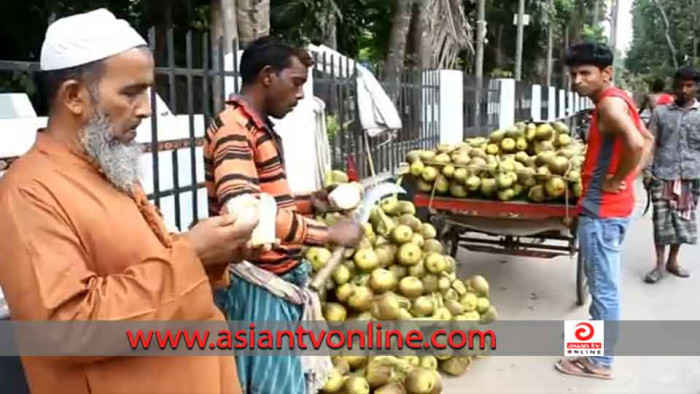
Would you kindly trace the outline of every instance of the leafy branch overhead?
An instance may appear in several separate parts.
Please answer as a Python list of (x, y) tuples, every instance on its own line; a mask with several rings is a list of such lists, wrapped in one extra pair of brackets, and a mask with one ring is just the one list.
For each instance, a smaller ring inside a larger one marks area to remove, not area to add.
[[(49, 21), (62, 16), (103, 6), (129, 21), (145, 36), (150, 26), (156, 26), (156, 48), (165, 48), (166, 29), (173, 26), (177, 38), (190, 28), (198, 32), (211, 30), (217, 35), (222, 33), (223, 20), (235, 27), (225, 32), (227, 37), (236, 36), (244, 43), (258, 36), (269, 32), (299, 44), (310, 43), (327, 45), (373, 69), (387, 83), (392, 84), (404, 68), (455, 68), (473, 74), (477, 0), (180, 0), (28, 0), (28, 2), (5, 2), (0, 20), (6, 36), (0, 51), (0, 59), (37, 60), (43, 36)], [(630, 73), (637, 75), (666, 75), (677, 65), (696, 62), (700, 38), (700, 0), (633, 0), (633, 40), (625, 64)], [(553, 27), (554, 84), (561, 85), (566, 83), (562, 61), (566, 46), (583, 39), (605, 41), (604, 24), (609, 22), (610, 2), (606, 0), (550, 0), (526, 1), (525, 11), (531, 20), (524, 30), (523, 80), (545, 83), (548, 28)], [(518, 0), (486, 0), (486, 39), (483, 63), (485, 75), (510, 75), (514, 72), (516, 27), (512, 18), (517, 12)], [(22, 88), (28, 82), (7, 74), (0, 76), (0, 83), (9, 90)], [(183, 40), (175, 40), (176, 63), (182, 61), (185, 53)], [(165, 52), (160, 49), (156, 55), (158, 63), (165, 61)]]
[(626, 67), (631, 74), (644, 76), (648, 79), (668, 77), (679, 66), (685, 64), (693, 64), (698, 65), (698, 48), (700, 44), (700, 2), (696, 0), (634, 0), (632, 11), (633, 21), (633, 39), (626, 60)]

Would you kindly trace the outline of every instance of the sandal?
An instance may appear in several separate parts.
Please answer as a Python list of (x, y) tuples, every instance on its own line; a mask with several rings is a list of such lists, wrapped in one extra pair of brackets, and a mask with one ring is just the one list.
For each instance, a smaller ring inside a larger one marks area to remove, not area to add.
[(576, 359), (570, 360), (565, 359), (561, 360), (555, 364), (555, 368), (561, 373), (574, 376), (587, 377), (605, 380), (609, 380), (613, 379), (613, 374), (604, 372), (599, 369), (595, 369), (588, 365), (590, 361), (584, 361), (584, 357)]
[(644, 279), (645, 283), (654, 284), (656, 283), (663, 278), (663, 273), (661, 270), (654, 268), (656, 269), (654, 269), (647, 273)]
[(679, 265), (671, 266), (666, 265), (666, 270), (670, 273), (681, 278), (689, 278), (691, 275), (690, 271), (686, 270)]

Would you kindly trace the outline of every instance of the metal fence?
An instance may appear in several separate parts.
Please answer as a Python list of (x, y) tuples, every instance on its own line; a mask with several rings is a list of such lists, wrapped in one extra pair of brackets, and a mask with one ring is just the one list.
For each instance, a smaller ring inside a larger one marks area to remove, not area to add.
[[(174, 212), (174, 225), (181, 230), (185, 230), (207, 215), (207, 202), (203, 179), (201, 147), (204, 143), (203, 134), (213, 115), (222, 109), (227, 91), (238, 92), (237, 71), (224, 71), (224, 57), (212, 56), (212, 47), (208, 33), (194, 34), (188, 31), (178, 43), (172, 29), (167, 29), (166, 40), (162, 53), (166, 59), (165, 64), (155, 64), (155, 89), (151, 89), (151, 103), (153, 115), (150, 119), (150, 142), (142, 144), (152, 167), (152, 173), (146, 176), (151, 181), (144, 185), (150, 200), (163, 211), (163, 202)], [(165, 129), (164, 117), (160, 116), (165, 109), (158, 106), (156, 91), (175, 116), (181, 115), (186, 118), (187, 135), (180, 138), (166, 135), (172, 130)], [(27, 74), (31, 80), (38, 81), (39, 64), (35, 62), (13, 61), (0, 61), (0, 73)], [(148, 36), (149, 45), (156, 54), (155, 28), (150, 28)], [(224, 53), (225, 42), (220, 38), (214, 46), (218, 53)], [(239, 48), (234, 40), (228, 48)], [(233, 55), (233, 64), (237, 64), (235, 49)], [(163, 167), (165, 160), (170, 165)], [(172, 168), (168, 174), (167, 167)]]
[[(172, 28), (166, 31), (163, 48), (156, 48), (156, 31), (151, 27), (148, 36), (149, 44), (154, 53), (161, 55), (156, 59), (155, 86), (151, 93), (151, 104), (154, 116), (150, 118), (150, 142), (143, 144), (151, 170), (144, 180), (144, 186), (151, 201), (163, 211), (174, 211), (172, 222), (179, 230), (185, 230), (207, 215), (207, 199), (204, 184), (202, 149), (204, 132), (213, 116), (222, 110), (226, 98), (240, 89), (238, 74), (238, 42), (225, 43), (221, 37), (212, 45), (208, 33), (188, 33), (176, 36)], [(371, 138), (363, 138), (356, 105), (357, 89), (356, 79), (357, 71), (354, 67), (343, 75), (314, 71), (314, 94), (326, 103), (326, 112), (330, 118), (335, 117), (339, 126), (330, 139), (333, 168), (344, 169), (348, 156), (354, 159), (360, 177), (370, 176), (369, 157), (377, 173), (392, 171), (410, 149), (431, 148), (439, 142), (439, 81), (437, 71), (408, 70), (402, 73), (399, 85), (383, 83), (384, 89), (396, 92), (396, 102), (404, 127), (392, 134)], [(0, 61), (0, 73), (8, 79), (16, 79), (19, 74), (31, 80), (38, 80), (39, 63), (35, 62), (15, 61)], [(159, 114), (166, 109), (158, 106), (156, 91), (179, 121), (178, 129), (187, 128), (187, 134), (179, 133), (173, 138), (172, 124), (166, 122)], [(9, 166), (15, 158), (2, 158), (0, 165)], [(233, 49), (227, 58), (217, 55), (225, 52), (225, 47)], [(34, 97), (35, 106), (41, 105), (32, 92), (28, 92)]]
[[(203, 156), (198, 150), (204, 143), (203, 136), (196, 132), (195, 115), (201, 113), (201, 130), (206, 130), (212, 117), (222, 110), (228, 94), (239, 92), (237, 63), (238, 43), (234, 39), (229, 45), (220, 36), (215, 45), (211, 44), (208, 33), (198, 34), (198, 40), (200, 55), (195, 58), (193, 49), (195, 41), (191, 32), (186, 33), (184, 39), (184, 58), (176, 59), (177, 52), (173, 29), (169, 28), (166, 34), (166, 52), (167, 64), (163, 67), (156, 67), (156, 90), (175, 114), (187, 113), (189, 134), (186, 139), (163, 144), (159, 141), (157, 116), (151, 117), (151, 142), (148, 149), (152, 154), (152, 166), (153, 180), (152, 191), (149, 196), (157, 206), (161, 207), (161, 199), (172, 196), (176, 226), (182, 229), (182, 199), (189, 200), (191, 209), (190, 222), (185, 224), (189, 227), (197, 222), (199, 218), (206, 216), (206, 212), (199, 199), (206, 201), (203, 176), (199, 175), (197, 169)], [(161, 174), (159, 159), (161, 152), (169, 152), (171, 163), (171, 174)], [(190, 179), (181, 184), (180, 169), (183, 164), (189, 168)], [(231, 65), (225, 65), (225, 57), (216, 55), (231, 52), (233, 71), (222, 71), (227, 68), (231, 70)], [(149, 45), (156, 52), (155, 28), (149, 31)], [(154, 93), (150, 97), (154, 115), (159, 113)], [(162, 176), (172, 177), (172, 187), (164, 187)], [(181, 163), (183, 149), (188, 151), (186, 163)], [(199, 62), (199, 67), (195, 67), (195, 61)]]
[(463, 116), (464, 137), (482, 136), (493, 130), (498, 128), (500, 108), (500, 84), (497, 80), (493, 80), (485, 78), (482, 81), (482, 86), (479, 90), (476, 77), (469, 75), (464, 75)]
[(523, 81), (515, 81), (515, 121), (524, 121), (532, 118), (531, 107), (532, 90), (532, 86), (530, 83)]
[(320, 67), (315, 67), (313, 82), (314, 95), (325, 101), (332, 164), (333, 168), (345, 169), (349, 158), (355, 163), (359, 176), (363, 178), (382, 173), (393, 173), (396, 165), (400, 163), (408, 150), (433, 148), (439, 141), (439, 76), (437, 71), (419, 70), (406, 70), (401, 73), (398, 83), (381, 82), (382, 87), (393, 97), (402, 122), (402, 129), (382, 134), (374, 138), (366, 135), (360, 123), (357, 105), (358, 73), (358, 66), (350, 59), (315, 54), (315, 61)]

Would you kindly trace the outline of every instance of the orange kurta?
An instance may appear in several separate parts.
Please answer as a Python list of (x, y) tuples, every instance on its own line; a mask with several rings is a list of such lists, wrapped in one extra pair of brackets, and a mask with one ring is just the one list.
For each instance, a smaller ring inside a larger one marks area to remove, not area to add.
[[(0, 281), (14, 320), (107, 320), (114, 321), (137, 320), (224, 320), (222, 313), (215, 307), (208, 278), (194, 250), (185, 238), (168, 236), (161, 219), (151, 205), (122, 193), (110, 185), (94, 166), (51, 136), (38, 133), (36, 144), (24, 157), (18, 160), (0, 181)], [(75, 393), (216, 393), (241, 392), (232, 356), (191, 356), (187, 357), (113, 357), (91, 362), (80, 358), (22, 358), (32, 393)]]

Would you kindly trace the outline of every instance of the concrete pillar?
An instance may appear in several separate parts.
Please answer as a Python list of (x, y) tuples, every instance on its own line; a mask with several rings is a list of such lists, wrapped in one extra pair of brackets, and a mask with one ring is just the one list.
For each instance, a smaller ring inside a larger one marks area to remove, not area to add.
[(562, 89), (559, 89), (559, 93), (557, 105), (558, 109), (558, 118), (565, 118), (566, 116), (566, 91)]
[(557, 111), (556, 88), (552, 86), (548, 86), (548, 116), (547, 121), (554, 121), (557, 116)]
[(499, 128), (502, 129), (511, 126), (515, 123), (515, 79), (499, 79), (500, 87)]
[(572, 92), (568, 92), (567, 97), (566, 115), (567, 117), (572, 115), (574, 110), (574, 93)]
[(463, 107), (463, 72), (456, 70), (439, 70), (439, 94), (440, 100), (439, 104), (440, 128), (440, 143), (452, 144), (461, 142), (463, 139), (463, 124), (464, 120)]
[(531, 102), (531, 116), (534, 121), (541, 121), (542, 107), (542, 87), (537, 84), (532, 85)]

